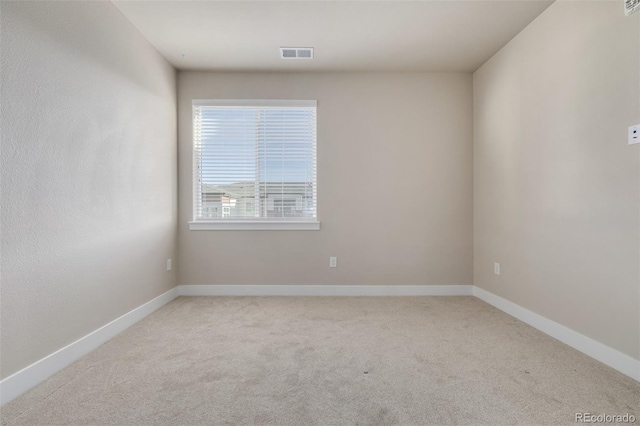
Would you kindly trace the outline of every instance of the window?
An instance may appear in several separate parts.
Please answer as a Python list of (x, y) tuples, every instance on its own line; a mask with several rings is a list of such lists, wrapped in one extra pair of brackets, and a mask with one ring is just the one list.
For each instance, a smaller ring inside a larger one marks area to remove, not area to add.
[(232, 100), (193, 100), (193, 160), (194, 186), (193, 221), (189, 223), (192, 230), (232, 229), (272, 229), (319, 230), (317, 215), (316, 160), (316, 101)]
[(208, 218), (213, 218), (218, 217), (218, 208), (216, 207), (204, 207), (203, 210), (203, 217)]

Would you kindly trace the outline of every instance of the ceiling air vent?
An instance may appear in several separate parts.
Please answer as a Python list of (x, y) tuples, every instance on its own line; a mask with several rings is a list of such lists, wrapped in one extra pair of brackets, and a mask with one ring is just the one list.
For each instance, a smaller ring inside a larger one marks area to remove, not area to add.
[(280, 53), (281, 59), (313, 59), (313, 48), (305, 47), (307, 48), (297, 47), (280, 47)]
[(628, 17), (629, 16), (640, 9), (640, 0), (625, 0), (625, 13)]

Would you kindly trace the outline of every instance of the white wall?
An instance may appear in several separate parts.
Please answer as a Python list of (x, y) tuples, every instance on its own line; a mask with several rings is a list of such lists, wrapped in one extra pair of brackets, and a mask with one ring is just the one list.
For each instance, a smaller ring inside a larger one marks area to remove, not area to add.
[[(635, 358), (640, 357), (640, 145), (627, 146), (627, 127), (640, 122), (640, 14), (625, 18), (621, 2), (561, 2), (555, 3), (474, 74), (474, 284), (481, 287)], [(493, 262), (501, 262), (501, 276), (493, 275)]]
[(176, 144), (175, 71), (110, 2), (2, 2), (1, 7), (1, 73), (2, 95), (1, 118), (2, 213), (1, 314), (2, 378), (74, 341), (176, 285), (176, 272), (165, 272), (165, 258), (176, 257)]
[[(358, 73), (234, 73), (180, 72), (178, 78), (180, 207), (179, 238), (181, 284), (311, 284), (376, 285), (412, 284), (443, 285), (472, 284), (472, 82), (470, 74)], [(254, 99), (312, 99), (318, 101), (318, 213), (321, 224), (321, 231), (188, 231), (188, 221), (192, 219), (192, 127), (191, 102), (193, 98)], [(338, 256), (338, 268), (328, 266), (329, 256)]]

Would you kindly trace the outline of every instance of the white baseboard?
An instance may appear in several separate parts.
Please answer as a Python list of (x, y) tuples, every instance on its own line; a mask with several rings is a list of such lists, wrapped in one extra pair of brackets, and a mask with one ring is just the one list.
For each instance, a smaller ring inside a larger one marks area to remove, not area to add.
[(74, 342), (0, 381), (0, 405), (7, 403), (51, 376), (174, 299), (179, 296), (469, 296), (473, 295), (514, 317), (636, 380), (640, 381), (640, 361), (498, 296), (480, 288), (469, 285), (433, 286), (423, 285), (374, 286), (306, 285), (182, 285), (172, 289)]
[(475, 286), (473, 290), (474, 296), (535, 328), (583, 353), (636, 380), (640, 381), (640, 360), (635, 359), (610, 347), (566, 327), (492, 293)]
[(180, 295), (177, 287), (168, 291), (105, 325), (72, 343), (13, 374), (0, 381), (0, 405), (4, 405), (72, 363), (104, 343)]
[(473, 295), (473, 286), (469, 285), (382, 285), (378, 286), (372, 285), (349, 285), (345, 286), (339, 285), (181, 285), (178, 292), (182, 296), (469, 296)]

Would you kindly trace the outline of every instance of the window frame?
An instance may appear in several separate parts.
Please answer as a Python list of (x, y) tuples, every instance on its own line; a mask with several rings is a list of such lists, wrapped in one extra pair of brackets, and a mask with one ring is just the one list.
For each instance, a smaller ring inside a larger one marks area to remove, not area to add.
[[(192, 175), (192, 220), (188, 222), (190, 230), (316, 230), (320, 230), (320, 222), (318, 218), (318, 207), (317, 203), (318, 193), (317, 160), (317, 100), (261, 100), (239, 99), (193, 99), (191, 123), (192, 133), (192, 150), (193, 150), (191, 171)], [(232, 219), (220, 217), (216, 219), (208, 218), (204, 219), (195, 217), (195, 196), (199, 189), (199, 184), (195, 178), (196, 158), (197, 154), (195, 149), (196, 135), (194, 131), (194, 112), (196, 107), (203, 106), (227, 106), (232, 107), (236, 106), (257, 107), (312, 107), (316, 109), (316, 122), (315, 153), (316, 169), (314, 178), (315, 190), (316, 214), (314, 218), (295, 219), (285, 218), (266, 218), (248, 219), (242, 218)]]

